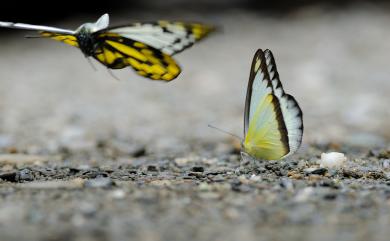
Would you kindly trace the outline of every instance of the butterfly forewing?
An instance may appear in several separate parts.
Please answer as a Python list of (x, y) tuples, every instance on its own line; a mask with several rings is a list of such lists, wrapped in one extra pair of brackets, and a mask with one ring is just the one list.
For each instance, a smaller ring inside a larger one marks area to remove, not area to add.
[(264, 99), (269, 94), (273, 93), (271, 84), (269, 80), (269, 76), (267, 71), (265, 61), (261, 59), (264, 57), (258, 53), (256, 53), (253, 59), (251, 67), (250, 75), (248, 83), (246, 99), (245, 105), (244, 122), (244, 137), (248, 130), (249, 124), (257, 107)]
[(207, 35), (213, 28), (209, 26), (200, 24), (192, 23), (192, 24), (180, 22), (158, 21), (159, 22), (141, 23), (137, 23), (130, 25), (110, 28), (103, 31), (107, 31), (111, 33), (115, 33), (123, 37), (146, 44), (167, 54), (172, 55), (182, 51)]

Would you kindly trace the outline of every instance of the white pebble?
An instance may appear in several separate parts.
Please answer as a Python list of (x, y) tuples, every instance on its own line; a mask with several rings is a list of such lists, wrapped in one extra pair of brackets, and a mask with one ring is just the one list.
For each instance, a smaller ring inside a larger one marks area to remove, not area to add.
[(298, 192), (294, 198), (294, 201), (299, 202), (305, 202), (309, 200), (310, 196), (312, 196), (314, 193), (314, 188), (312, 187), (305, 187), (305, 188), (299, 191)]
[(385, 169), (390, 168), (390, 159), (387, 159), (383, 160), (383, 166)]
[(260, 182), (262, 180), (261, 176), (260, 176), (253, 174), (250, 178), (250, 180), (256, 182)]
[(126, 197), (126, 193), (125, 191), (121, 189), (116, 189), (118, 190), (113, 190), (110, 194), (110, 196), (114, 199), (124, 199)]
[(320, 167), (329, 168), (338, 168), (343, 166), (347, 159), (343, 153), (335, 152), (332, 152), (328, 153), (323, 153), (321, 154)]

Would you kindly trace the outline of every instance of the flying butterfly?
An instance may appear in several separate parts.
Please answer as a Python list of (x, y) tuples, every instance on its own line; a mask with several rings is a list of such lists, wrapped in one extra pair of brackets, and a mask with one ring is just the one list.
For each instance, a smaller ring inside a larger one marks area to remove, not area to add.
[(96, 23), (86, 23), (82, 25), (74, 31), (52, 27), (10, 22), (0, 22), (0, 27), (33, 30), (39, 31), (40, 37), (49, 38), (79, 48), (86, 57), (92, 57), (108, 68), (113, 69), (120, 69), (130, 66), (140, 75), (155, 80), (171, 81), (180, 74), (181, 69), (172, 56), (184, 50), (203, 38), (215, 29), (211, 26), (204, 25), (197, 23), (191, 23), (163, 21), (144, 23), (136, 23), (128, 25), (113, 27), (109, 27), (109, 15), (105, 14), (100, 17)]
[(267, 49), (263, 52), (260, 48), (255, 54), (252, 63), (248, 85), (245, 105), (244, 124), (244, 139), (242, 144), (243, 152), (256, 159), (275, 160), (282, 159), (296, 152), (301, 144), (303, 133), (303, 126), (302, 111), (294, 97), (285, 93), (277, 71), (275, 60), (271, 51)]

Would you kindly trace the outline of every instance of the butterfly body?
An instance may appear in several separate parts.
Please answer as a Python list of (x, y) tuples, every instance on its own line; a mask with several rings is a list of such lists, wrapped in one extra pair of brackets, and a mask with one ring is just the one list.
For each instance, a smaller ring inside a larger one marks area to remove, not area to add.
[(105, 14), (94, 23), (86, 23), (82, 25), (75, 31), (51, 27), (7, 22), (0, 22), (0, 27), (15, 28), (39, 31), (42, 37), (54, 39), (75, 47), (78, 47), (86, 57), (92, 57), (108, 68), (115, 69), (121, 69), (130, 66), (139, 74), (150, 79), (169, 81), (175, 78), (180, 74), (181, 70), (172, 55), (182, 51), (207, 35), (213, 28), (205, 25), (176, 22), (161, 21), (152, 23), (138, 23), (116, 27), (109, 27), (109, 14)]
[(253, 60), (249, 80), (245, 107), (244, 124), (244, 139), (242, 145), (244, 152), (256, 159), (277, 160), (284, 158), (296, 152), (302, 142), (303, 128), (302, 112), (296, 100), (290, 95), (285, 93), (278, 74), (275, 61), (271, 51), (267, 50), (263, 51), (260, 48), (256, 53)]
[(81, 31), (76, 32), (75, 36), (77, 40), (78, 45), (80, 49), (86, 57), (89, 57), (94, 55), (99, 47), (99, 43), (95, 40), (92, 34), (86, 29), (83, 28), (79, 30)]

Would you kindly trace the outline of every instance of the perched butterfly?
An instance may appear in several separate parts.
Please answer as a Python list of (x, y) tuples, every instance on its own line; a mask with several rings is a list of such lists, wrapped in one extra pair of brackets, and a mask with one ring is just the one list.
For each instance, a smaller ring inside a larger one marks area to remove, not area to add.
[(114, 27), (109, 27), (109, 14), (103, 14), (96, 23), (86, 23), (82, 25), (75, 31), (51, 27), (9, 22), (0, 22), (0, 27), (13, 28), (39, 31), (41, 37), (50, 38), (79, 48), (86, 57), (93, 57), (101, 63), (111, 69), (120, 69), (130, 66), (139, 74), (151, 79), (169, 81), (175, 78), (180, 74), (181, 70), (179, 66), (171, 56), (182, 51), (207, 35), (214, 27), (195, 23), (190, 23), (162, 21), (146, 23), (136, 23), (129, 25)]
[(275, 61), (271, 51), (267, 49), (263, 52), (260, 48), (255, 54), (253, 60), (249, 79), (245, 106), (244, 123), (244, 131), (243, 152), (256, 159), (276, 160), (284, 158), (297, 151), (302, 141), (303, 129), (302, 111), (294, 97), (284, 92), (277, 70)]

